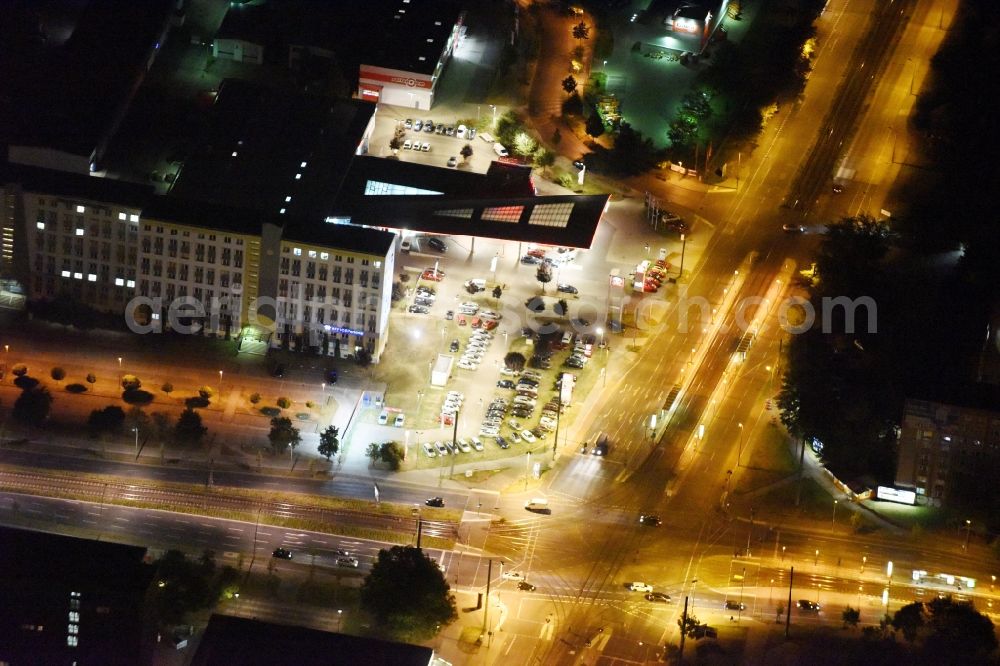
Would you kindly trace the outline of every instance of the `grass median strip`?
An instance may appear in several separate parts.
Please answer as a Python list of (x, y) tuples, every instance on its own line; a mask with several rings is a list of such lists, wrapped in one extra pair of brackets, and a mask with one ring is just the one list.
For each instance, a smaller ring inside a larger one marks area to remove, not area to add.
[[(252, 505), (245, 510), (220, 509), (168, 501), (159, 502), (127, 497), (130, 490), (165, 491), (186, 495), (193, 500), (227, 498), (262, 504), (271, 502), (287, 505), (287, 509), (316, 509), (401, 518), (413, 518), (412, 507), (407, 505), (315, 496), (302, 493), (285, 493), (225, 487), (207, 487), (170, 482), (144, 482), (138, 485), (109, 475), (50, 472), (4, 465), (0, 471), (12, 474), (29, 474), (55, 483), (66, 482), (63, 486), (37, 485), (0, 475), (0, 489), (12, 492), (79, 501), (101, 502), (114, 505), (153, 509), (234, 520), (251, 523), (258, 520), (258, 511)], [(414, 538), (413, 534), (304, 518), (274, 515), (267, 511), (260, 511), (259, 522), (272, 525), (395, 543), (410, 543)], [(461, 513), (455, 510), (424, 507), (421, 513), (425, 519), (458, 523)], [(437, 537), (423, 536), (422, 546), (449, 549), (454, 545), (453, 540)], [(80, 482), (114, 486), (116, 493), (105, 493), (103, 487), (79, 488)]]

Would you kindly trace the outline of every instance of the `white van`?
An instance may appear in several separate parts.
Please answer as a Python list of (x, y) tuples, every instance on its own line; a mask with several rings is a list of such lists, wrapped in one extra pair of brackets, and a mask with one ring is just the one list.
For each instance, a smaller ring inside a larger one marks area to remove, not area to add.
[(495, 138), (489, 133), (484, 132), (479, 134), (479, 137), (484, 141), (491, 144), (495, 142)]
[(460, 124), (457, 129), (455, 133), (456, 138), (462, 139), (466, 138), (466, 134), (467, 130), (466, 126), (464, 124)]
[(507, 149), (499, 143), (494, 143), (493, 146), (494, 151), (498, 156), (503, 157), (507, 157), (508, 153)]
[(533, 498), (525, 504), (525, 509), (532, 512), (543, 513), (551, 513), (548, 500), (544, 498)]
[(394, 427), (403, 427), (405, 423), (405, 414), (401, 412), (396, 415), (394, 422)]

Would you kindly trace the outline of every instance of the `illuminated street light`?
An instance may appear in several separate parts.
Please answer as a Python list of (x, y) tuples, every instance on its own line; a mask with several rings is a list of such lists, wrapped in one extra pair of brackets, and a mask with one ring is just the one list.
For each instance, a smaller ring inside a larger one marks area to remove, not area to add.
[(743, 443), (743, 431), (744, 427), (742, 423), (737, 423), (740, 432), (739, 441), (738, 456), (737, 463), (737, 467), (741, 467), (740, 462), (742, 453)]
[(835, 523), (837, 504), (838, 506), (838, 500), (834, 500), (833, 507), (833, 514), (832, 523), (836, 524)]
[(123, 360), (122, 356), (117, 358), (119, 365), (118, 382), (119, 386), (121, 386), (122, 378), (122, 366)]
[(223, 386), (223, 374), (224, 374), (222, 370), (219, 370), (218, 372), (220, 380), (219, 385), (220, 402), (222, 400)]
[(966, 519), (965, 523), (966, 527), (966, 532), (967, 532), (965, 541), (963, 547), (963, 551), (968, 551), (969, 542), (971, 534), (971, 520)]

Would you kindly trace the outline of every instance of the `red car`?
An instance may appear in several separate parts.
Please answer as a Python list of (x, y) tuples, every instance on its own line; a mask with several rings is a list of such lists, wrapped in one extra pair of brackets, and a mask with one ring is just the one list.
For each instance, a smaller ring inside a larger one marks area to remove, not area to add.
[(528, 251), (527, 253), (529, 256), (533, 256), (539, 258), (544, 258), (545, 254), (545, 251), (539, 248), (535, 248)]
[(480, 328), (482, 324), (482, 320), (478, 317), (473, 317), (470, 324), (472, 328)]
[(484, 319), (482, 323), (483, 328), (488, 331), (493, 329), (497, 327), (498, 323), (496, 320), (490, 319)]
[(465, 316), (460, 314), (456, 316), (456, 321), (459, 326), (464, 326), (467, 324), (467, 320)]
[(444, 273), (440, 271), (436, 272), (432, 271), (424, 271), (421, 276), (421, 278), (426, 280), (433, 281), (440, 281), (444, 278)]

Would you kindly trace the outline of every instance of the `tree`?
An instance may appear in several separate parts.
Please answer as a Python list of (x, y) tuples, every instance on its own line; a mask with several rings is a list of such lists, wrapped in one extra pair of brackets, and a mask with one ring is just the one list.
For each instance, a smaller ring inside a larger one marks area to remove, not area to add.
[(392, 471), (398, 471), (404, 458), (404, 451), (402, 447), (398, 442), (391, 441), (381, 444), (379, 453), (381, 461), (387, 464)]
[(250, 403), (254, 405), (258, 404), (262, 398), (259, 393), (255, 392), (250, 395), (249, 398)]
[(381, 454), (380, 445), (375, 442), (371, 442), (366, 448), (366, 457), (370, 458), (371, 464), (375, 464), (377, 462), (381, 459)]
[(891, 624), (895, 629), (901, 632), (906, 640), (911, 643), (915, 642), (919, 631), (924, 624), (924, 604), (921, 602), (914, 602), (903, 607), (894, 614), (892, 619)]
[(535, 155), (535, 159), (534, 160), (536, 165), (542, 168), (548, 168), (554, 165), (556, 160), (556, 156), (553, 152), (543, 148), (538, 150)]
[(578, 83), (576, 79), (571, 75), (565, 78), (562, 82), (562, 86), (563, 90), (567, 93), (572, 93), (576, 90)]
[(463, 158), (463, 162), (467, 162), (469, 158), (473, 155), (474, 151), (470, 144), (466, 143), (460, 150), (460, 154)]
[(545, 285), (552, 280), (552, 273), (548, 266), (543, 264), (539, 266), (536, 272), (536, 279), (542, 286), (543, 294), (545, 290)]
[(677, 619), (678, 626), (687, 637), (694, 638), (695, 630), (700, 625), (700, 621), (693, 615), (689, 614), (685, 617), (681, 617)]
[(11, 371), (14, 376), (18, 377), (22, 377), (26, 375), (28, 371), (28, 367), (22, 363), (18, 363), (13, 366)]
[(318, 446), (318, 450), (319, 454), (325, 457), (329, 462), (332, 457), (338, 453), (339, 449), (339, 430), (336, 426), (330, 425), (320, 433), (320, 442)]
[(65, 370), (60, 367), (55, 367), (51, 369), (50, 375), (54, 381), (61, 381), (65, 378), (66, 374)]
[(174, 389), (173, 385), (169, 382), (165, 382), (161, 387), (161, 391), (169, 395)]
[(124, 391), (134, 391), (141, 388), (141, 380), (136, 376), (131, 374), (127, 374), (122, 377), (121, 384)]
[(130, 432), (134, 428), (138, 429), (140, 432), (148, 434), (147, 431), (151, 423), (150, 418), (140, 406), (132, 406), (124, 416), (124, 424)]
[(523, 370), (526, 364), (526, 357), (522, 354), (518, 352), (508, 352), (504, 358), (504, 364), (507, 369), (513, 370), (519, 372)]
[(372, 356), (370, 352), (366, 349), (362, 349), (357, 351), (355, 356), (357, 364), (361, 367), (367, 367), (371, 364), (372, 360)]
[(568, 302), (564, 299), (559, 299), (553, 309), (554, 312), (559, 316), (566, 316), (568, 312)]
[(590, 28), (586, 24), (586, 23), (582, 21), (573, 27), (572, 33), (574, 38), (578, 40), (585, 40), (589, 38), (589, 32)]
[(96, 409), (92, 411), (88, 418), (87, 424), (89, 433), (93, 438), (105, 433), (114, 434), (119, 433), (122, 429), (126, 416), (124, 410), (120, 407), (116, 405), (112, 405), (99, 410)]
[(496, 285), (492, 291), (492, 295), (495, 300), (499, 300), (502, 296), (503, 291), (501, 287)]
[(361, 605), (394, 638), (412, 641), (419, 641), (431, 638), (444, 626), (457, 619), (455, 601), (449, 587), (436, 563), (425, 555), (421, 549), (409, 546), (396, 546), (380, 551), (377, 559), (361, 588)]
[(89, 373), (86, 377), (86, 382), (92, 385), (96, 383), (97, 379), (95, 375), (93, 373)]
[(12, 415), (19, 422), (30, 427), (39, 427), (46, 420), (49, 414), (53, 400), (52, 396), (46, 388), (41, 386), (37, 386), (23, 391), (14, 403)]
[(394, 135), (389, 142), (389, 147), (394, 153), (399, 151), (402, 146), (402, 142), (399, 136)]
[(301, 440), (299, 430), (293, 426), (291, 420), (287, 417), (275, 417), (271, 419), (271, 427), (268, 437), (273, 451), (277, 454), (284, 452), (290, 446), (293, 450), (297, 447)]
[(599, 137), (605, 133), (605, 127), (599, 113), (593, 111), (586, 120), (585, 130), (588, 135), (594, 138)]
[(860, 610), (847, 606), (842, 612), (843, 627), (847, 627), (849, 625), (852, 627), (856, 627), (860, 619)]
[(785, 608), (784, 603), (779, 602), (776, 607), (776, 623), (780, 623), (782, 615), (784, 614)]
[(290, 407), (291, 402), (288, 398), (284, 397), (279, 397), (276, 401), (277, 406), (282, 409), (286, 409)]
[(179, 416), (174, 428), (174, 436), (176, 441), (180, 443), (189, 443), (193, 445), (199, 445), (207, 430), (202, 424), (201, 416), (194, 410), (190, 408), (186, 408)]
[(998, 645), (993, 623), (989, 618), (976, 610), (970, 602), (956, 601), (951, 596), (944, 598), (936, 598), (925, 604), (930, 614), (929, 633), (924, 640), (923, 649), (925, 663), (958, 663), (962, 664), (987, 663), (989, 657), (996, 649)]
[(150, 428), (154, 437), (162, 443), (168, 436), (171, 431), (170, 415), (163, 412), (155, 412), (151, 415)]

